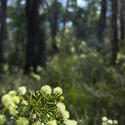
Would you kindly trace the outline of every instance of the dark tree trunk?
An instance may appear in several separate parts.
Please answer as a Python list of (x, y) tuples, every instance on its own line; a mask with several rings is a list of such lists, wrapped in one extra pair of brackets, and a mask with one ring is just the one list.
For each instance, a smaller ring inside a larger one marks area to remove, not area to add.
[(64, 38), (65, 34), (66, 26), (67, 20), (67, 16), (69, 5), (69, 0), (66, 1), (66, 6), (64, 10), (63, 16), (63, 20), (62, 24), (63, 22), (63, 27), (62, 32), (63, 32), (61, 36), (61, 41), (63, 42), (65, 39), (64, 40), (65, 36)]
[(114, 65), (116, 61), (117, 57), (117, 54), (119, 50), (118, 34), (118, 32), (117, 20), (118, 10), (118, 1), (116, 0), (112, 0), (112, 64)]
[(122, 42), (125, 38), (125, 0), (121, 0), (120, 3), (121, 3), (120, 14), (120, 38)]
[(98, 31), (97, 35), (98, 39), (98, 49), (101, 50), (104, 46), (104, 32), (106, 24), (106, 18), (107, 4), (107, 0), (102, 0), (101, 3), (101, 12), (98, 24)]
[(25, 72), (29, 72), (31, 67), (33, 67), (34, 72), (35, 71), (37, 66), (39, 65), (45, 67), (46, 55), (46, 50), (45, 39), (45, 35), (44, 22), (45, 16), (43, 6), (43, 0), (26, 0), (26, 7), (27, 23), (27, 33), (28, 37), (26, 49), (26, 59)]
[(5, 61), (5, 46), (7, 39), (7, 25), (6, 21), (7, 15), (7, 0), (1, 0), (1, 12), (0, 19), (1, 23), (0, 30), (0, 65), (2, 65)]
[(59, 1), (55, 0), (54, 1), (52, 4), (52, 10), (51, 11), (53, 12), (50, 12), (51, 17), (50, 18), (51, 32), (52, 40), (52, 44), (53, 50), (54, 52), (58, 52), (58, 48), (56, 44), (56, 37), (58, 29), (58, 19), (59, 13), (58, 2)]

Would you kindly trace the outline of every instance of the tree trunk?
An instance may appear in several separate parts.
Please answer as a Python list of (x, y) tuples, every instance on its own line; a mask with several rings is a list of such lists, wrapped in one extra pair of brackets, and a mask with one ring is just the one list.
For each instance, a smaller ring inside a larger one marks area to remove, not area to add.
[(35, 72), (36, 71), (36, 67), (39, 65), (45, 67), (46, 55), (46, 50), (45, 39), (45, 35), (44, 22), (45, 16), (43, 6), (43, 0), (26, 0), (26, 7), (27, 23), (27, 33), (28, 37), (26, 49), (26, 59), (25, 72), (29, 73), (31, 66)]
[(7, 39), (7, 25), (6, 21), (7, 15), (7, 0), (1, 0), (1, 15), (0, 19), (1, 23), (0, 30), (0, 65), (2, 65), (5, 61), (5, 46)]
[(125, 0), (121, 0), (120, 3), (121, 3), (120, 10), (120, 38), (122, 42), (125, 38), (125, 9), (124, 11), (125, 7)]
[(101, 3), (101, 12), (98, 24), (98, 31), (97, 35), (98, 39), (98, 49), (101, 50), (104, 46), (104, 32), (106, 24), (106, 18), (107, 4), (107, 0), (102, 0)]
[(63, 24), (63, 32), (65, 32), (66, 26), (66, 15), (68, 12), (69, 4), (69, 0), (67, 0), (66, 2), (65, 13), (64, 11)]
[(58, 52), (58, 48), (56, 44), (56, 37), (58, 29), (58, 19), (59, 13), (58, 2), (59, 1), (55, 0), (54, 1), (52, 4), (52, 10), (51, 11), (53, 12), (50, 12), (51, 17), (50, 18), (51, 31), (52, 41), (53, 52)]
[(118, 10), (118, 1), (116, 0), (112, 0), (112, 64), (114, 65), (116, 61), (117, 57), (117, 54), (119, 50), (118, 34), (118, 32), (117, 20)]

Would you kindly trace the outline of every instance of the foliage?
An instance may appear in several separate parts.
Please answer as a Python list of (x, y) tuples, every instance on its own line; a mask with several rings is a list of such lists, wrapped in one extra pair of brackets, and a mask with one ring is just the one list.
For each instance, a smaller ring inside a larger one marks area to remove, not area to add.
[(27, 86), (29, 88), (36, 90), (42, 85), (41, 82), (46, 84), (50, 83), (53, 87), (58, 85), (64, 89), (65, 100), (63, 101), (67, 104), (67, 108), (71, 113), (71, 117), (75, 117), (80, 125), (87, 125), (91, 124), (94, 125), (101, 124), (101, 117), (106, 116), (110, 117), (114, 119), (118, 119), (120, 125), (124, 125), (124, 120), (125, 122), (124, 116), (125, 112), (124, 107), (125, 103), (124, 94), (125, 94), (124, 83), (124, 62), (121, 66), (121, 61), (117, 63), (116, 67), (110, 66), (105, 64), (101, 56), (94, 50), (89, 50), (87, 46), (82, 50), (77, 50), (78, 54), (71, 51), (69, 55), (66, 53), (62, 53), (56, 54), (53, 58), (49, 58), (47, 64), (47, 70), (41, 67), (37, 67), (37, 73), (31, 72), (30, 76), (23, 74), (22, 70), (16, 70), (12, 73), (7, 70), (7, 64), (5, 67), (5, 72), (10, 72), (4, 74), (1, 81), (3, 84), (1, 87), (1, 93), (5, 93), (9, 90), (17, 87), (23, 85)]

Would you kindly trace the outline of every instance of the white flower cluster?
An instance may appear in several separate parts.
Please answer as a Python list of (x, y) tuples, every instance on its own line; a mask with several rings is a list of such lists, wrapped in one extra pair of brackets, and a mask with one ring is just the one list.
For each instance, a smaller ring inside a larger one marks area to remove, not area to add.
[(74, 120), (66, 120), (65, 123), (67, 125), (77, 125), (77, 122)]
[[(45, 93), (47, 95), (51, 95), (52, 94), (52, 90), (50, 86), (49, 85), (45, 85), (41, 88), (41, 92)], [(53, 89), (53, 94), (56, 95), (60, 96), (63, 92), (62, 88), (58, 87), (57, 87)]]
[[(41, 125), (41, 122), (39, 121), (37, 121), (32, 124), (34, 125)], [(43, 123), (42, 125), (44, 125)]]
[[(6, 94), (2, 96), (2, 103), (5, 107), (8, 111), (9, 110), (10, 115), (15, 116), (18, 114), (17, 107), (18, 109), (17, 105), (19, 104), (20, 100), (19, 96), (17, 96), (17, 92), (14, 90), (9, 91), (7, 94)], [(24, 87), (19, 87), (18, 90), (19, 94), (20, 94), (24, 95), (26, 92), (26, 87), (22, 86)]]
[[(66, 109), (65, 105), (63, 103), (59, 102), (58, 101), (56, 105), (57, 107), (57, 111), (61, 114), (64, 121), (65, 125), (77, 125), (77, 122), (74, 120), (69, 120), (70, 115), (68, 111)], [(64, 98), (65, 97), (61, 96), (63, 93), (63, 89), (59, 87), (57, 87), (52, 90), (50, 86), (49, 85), (45, 85), (41, 88), (41, 92), (45, 93), (47, 95), (51, 95), (53, 93), (55, 95), (60, 96), (60, 100), (63, 100)], [(51, 120), (53, 121), (49, 121), (47, 125), (57, 125), (57, 124), (56, 120)]]
[[(44, 85), (41, 89), (35, 92), (33, 91), (29, 91), (26, 95), (27, 90), (25, 86), (20, 87), (19, 86), (18, 91), (13, 90), (8, 92), (7, 94), (3, 95), (2, 100), (3, 105), (6, 111), (2, 114), (6, 114), (5, 112), (7, 111), (7, 113), (8, 113), (9, 110), (10, 119), (11, 117), (13, 118), (16, 125), (59, 125), (63, 124), (64, 125), (77, 125), (77, 122), (74, 120), (70, 120), (70, 114), (66, 109), (65, 105), (61, 102), (65, 99), (64, 98), (62, 95), (63, 93), (63, 89), (59, 87), (57, 87), (53, 89), (48, 85)], [(0, 125), (4, 124), (6, 121), (6, 116), (4, 115), (0, 115)], [(8, 121), (8, 116), (7, 119)], [(29, 108), (30, 106), (30, 110)]]
[(48, 95), (51, 95), (52, 91), (51, 87), (49, 85), (45, 85), (41, 88), (41, 92), (42, 92)]
[(16, 96), (16, 91), (13, 90), (11, 91), (7, 94), (5, 94), (2, 98), (2, 102), (6, 109), (8, 109), (10, 114), (14, 116), (16, 116), (18, 113), (16, 109), (17, 108), (17, 104), (18, 104), (20, 100), (18, 96)]
[(113, 120), (109, 119), (108, 118), (104, 116), (103, 118), (102, 116), (102, 125), (117, 125), (118, 123), (118, 121), (117, 120)]
[(77, 125), (77, 122), (75, 120), (71, 120), (69, 119), (70, 115), (68, 111), (66, 109), (65, 105), (63, 103), (59, 102), (57, 104), (57, 108), (61, 115), (62, 115), (65, 125)]
[(29, 120), (24, 117), (19, 117), (16, 121), (16, 125), (29, 125)]
[(18, 88), (18, 92), (22, 95), (25, 95), (27, 91), (25, 86), (20, 87)]
[(59, 87), (57, 87), (53, 89), (53, 94), (57, 95), (61, 95), (63, 93), (63, 89)]
[(5, 115), (0, 115), (0, 125), (4, 124), (6, 120), (6, 119)]
[(61, 114), (63, 118), (63, 120), (67, 120), (69, 117), (69, 113), (70, 112), (66, 111), (65, 105), (63, 103), (59, 102), (57, 104), (57, 108), (58, 110)]
[(51, 120), (53, 121), (49, 121), (48, 124), (49, 125), (57, 125), (57, 124), (56, 120)]

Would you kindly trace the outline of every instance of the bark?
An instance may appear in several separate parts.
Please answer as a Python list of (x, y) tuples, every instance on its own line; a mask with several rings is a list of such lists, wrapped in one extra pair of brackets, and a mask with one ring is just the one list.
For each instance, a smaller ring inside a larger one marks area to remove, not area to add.
[(26, 0), (26, 8), (27, 24), (27, 34), (28, 36), (26, 50), (26, 59), (25, 72), (29, 72), (31, 67), (33, 67), (33, 70), (36, 71), (36, 67), (39, 65), (45, 67), (46, 56), (46, 52), (45, 37), (45, 33), (44, 24), (45, 16), (43, 6), (43, 0)]
[(6, 21), (7, 15), (7, 0), (1, 0), (1, 15), (0, 22), (1, 20), (0, 34), (0, 62), (2, 65), (5, 61), (5, 46), (7, 39), (7, 25)]
[(114, 65), (116, 61), (117, 57), (117, 54), (119, 50), (119, 46), (118, 35), (118, 28), (117, 23), (118, 9), (118, 1), (116, 0), (112, 0), (112, 64)]
[(107, 0), (102, 0), (101, 3), (101, 12), (98, 24), (98, 31), (97, 35), (98, 39), (98, 49), (101, 50), (104, 46), (104, 32), (106, 24), (106, 18), (107, 4)]
[(122, 42), (125, 38), (125, 0), (121, 0), (120, 3), (121, 3), (120, 14), (120, 38)]
[(54, 1), (52, 4), (52, 10), (51, 11), (53, 12), (50, 12), (51, 17), (50, 18), (51, 34), (52, 38), (52, 44), (53, 50), (54, 52), (58, 52), (58, 48), (56, 44), (56, 37), (58, 29), (58, 21), (59, 11), (58, 2), (59, 1), (55, 0)]

